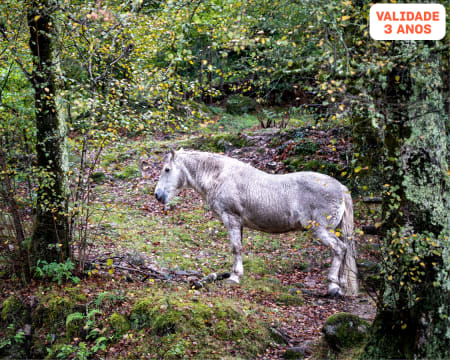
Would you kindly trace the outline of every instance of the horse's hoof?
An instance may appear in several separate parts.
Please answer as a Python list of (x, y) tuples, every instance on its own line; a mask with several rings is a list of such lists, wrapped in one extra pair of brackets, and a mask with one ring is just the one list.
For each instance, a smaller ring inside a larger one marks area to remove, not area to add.
[(328, 292), (327, 293), (329, 297), (343, 297), (344, 295), (344, 294), (341, 288), (336, 284), (330, 284), (328, 288)]
[(239, 277), (235, 275), (231, 274), (233, 275), (229, 275), (231, 276), (225, 280), (226, 282), (226, 283), (234, 285), (238, 285), (240, 282)]

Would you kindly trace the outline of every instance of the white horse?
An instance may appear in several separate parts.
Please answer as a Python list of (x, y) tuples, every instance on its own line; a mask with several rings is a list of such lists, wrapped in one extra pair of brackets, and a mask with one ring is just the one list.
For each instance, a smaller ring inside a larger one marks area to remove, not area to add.
[(182, 188), (192, 188), (200, 194), (214, 213), (224, 224), (228, 232), (234, 256), (234, 265), (228, 281), (239, 283), (239, 279), (243, 274), (241, 251), (242, 229), (246, 227), (269, 233), (281, 233), (309, 228), (320, 241), (332, 249), (333, 257), (328, 276), (328, 295), (358, 295), (357, 269), (355, 259), (355, 247), (353, 239), (353, 211), (352, 200), (347, 188), (332, 177), (314, 172), (300, 172), (282, 175), (268, 174), (240, 161), (221, 155), (195, 151), (172, 151), (166, 155), (161, 175), (155, 190), (156, 199), (166, 205)]

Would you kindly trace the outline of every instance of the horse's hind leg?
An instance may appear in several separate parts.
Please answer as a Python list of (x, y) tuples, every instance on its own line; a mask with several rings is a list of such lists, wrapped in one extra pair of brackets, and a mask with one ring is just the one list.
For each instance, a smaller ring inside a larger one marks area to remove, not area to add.
[(224, 224), (227, 229), (234, 257), (234, 262), (231, 276), (226, 280), (229, 282), (238, 284), (240, 282), (240, 278), (244, 273), (242, 261), (242, 226), (239, 220), (232, 216), (225, 214), (222, 217), (222, 219)]
[(329, 270), (328, 277), (329, 284), (328, 287), (328, 295), (344, 295), (343, 291), (340, 287), (339, 271), (346, 252), (346, 245), (338, 238), (327, 229), (323, 227), (319, 227), (315, 229), (315, 233), (319, 240), (324, 244), (332, 248), (333, 257), (331, 265)]

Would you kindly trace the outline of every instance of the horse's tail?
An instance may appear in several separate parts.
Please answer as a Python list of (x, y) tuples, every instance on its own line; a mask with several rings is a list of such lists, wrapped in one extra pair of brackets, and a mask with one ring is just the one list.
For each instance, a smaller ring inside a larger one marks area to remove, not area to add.
[(346, 253), (343, 262), (343, 266), (341, 266), (340, 274), (340, 278), (346, 282), (345, 294), (349, 296), (356, 296), (358, 293), (358, 272), (355, 258), (356, 256), (356, 250), (353, 233), (354, 224), (353, 213), (353, 205), (351, 196), (349, 191), (345, 186), (344, 191), (344, 210), (340, 225), (339, 226), (342, 232), (342, 239), (345, 243), (347, 247)]

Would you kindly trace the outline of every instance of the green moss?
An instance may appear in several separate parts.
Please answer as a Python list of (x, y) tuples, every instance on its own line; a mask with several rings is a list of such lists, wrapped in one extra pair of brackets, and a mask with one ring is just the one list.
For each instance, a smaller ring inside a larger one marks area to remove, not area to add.
[(71, 303), (75, 305), (76, 304), (83, 304), (87, 302), (87, 296), (82, 292), (81, 288), (77, 287), (66, 287), (64, 290), (65, 294), (70, 300)]
[(120, 172), (114, 174), (115, 177), (122, 180), (130, 180), (139, 176), (140, 176), (140, 171), (139, 167), (135, 164), (131, 164), (122, 168)]
[(26, 310), (24, 306), (20, 300), (14, 296), (11, 296), (3, 302), (1, 315), (1, 319), (7, 323), (12, 323), (14, 324), (18, 322), (20, 323), (24, 321), (24, 316), (26, 316)]
[(326, 339), (331, 348), (338, 350), (358, 346), (366, 341), (368, 332), (370, 325), (369, 323), (355, 315), (348, 313), (339, 313), (329, 317), (324, 325), (323, 330)]
[(132, 322), (134, 328), (147, 327), (151, 325), (155, 305), (155, 300), (152, 298), (146, 298), (135, 303), (131, 311), (130, 318)]
[(243, 265), (245, 270), (250, 274), (258, 274), (263, 275), (267, 274), (271, 271), (270, 270), (266, 263), (262, 258), (258, 257), (245, 257), (243, 261)]
[(284, 359), (291, 360), (297, 360), (304, 359), (304, 355), (301, 352), (295, 351), (292, 349), (287, 349), (283, 356)]
[(303, 299), (300, 293), (295, 295), (287, 293), (283, 293), (283, 294), (278, 295), (275, 300), (276, 300), (277, 304), (282, 305), (303, 305), (304, 303)]
[(156, 335), (163, 336), (174, 333), (180, 330), (184, 323), (190, 320), (186, 319), (182, 311), (177, 310), (173, 308), (171, 308), (160, 314), (156, 316), (154, 321), (152, 325), (153, 330)]
[(42, 299), (39, 305), (32, 315), (32, 322), (34, 327), (38, 328), (42, 327), (52, 332), (59, 332), (65, 325), (66, 319), (68, 315), (76, 311), (84, 311), (85, 309), (86, 296), (80, 292), (79, 288), (67, 288), (67, 296), (60, 297), (62, 296), (50, 294)]
[(241, 148), (247, 146), (248, 144), (247, 140), (243, 136), (239, 135), (229, 134), (220, 134), (222, 135), (217, 135), (200, 138), (193, 143), (193, 147), (202, 151), (213, 152), (224, 152), (230, 148)]
[(127, 318), (122, 315), (115, 313), (114, 313), (110, 316), (109, 321), (110, 325), (119, 336), (122, 335), (130, 330), (130, 324)]
[(236, 345), (236, 351), (241, 354), (245, 354), (245, 358), (250, 358), (261, 352), (272, 340), (270, 334), (264, 325), (253, 317), (248, 315), (232, 302), (221, 298), (203, 298), (180, 296), (173, 292), (169, 297), (157, 291), (155, 294), (139, 301), (134, 305), (130, 316), (134, 322), (142, 327), (147, 327), (151, 330), (145, 332), (152, 336), (148, 339), (150, 348), (157, 348), (160, 356), (166, 358), (177, 358), (183, 353), (182, 348), (193, 348), (193, 344), (185, 341), (189, 339), (196, 342), (195, 348), (197, 352), (198, 358), (215, 358), (226, 353), (226, 342), (233, 341)]

